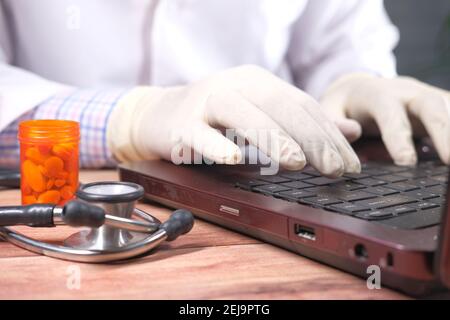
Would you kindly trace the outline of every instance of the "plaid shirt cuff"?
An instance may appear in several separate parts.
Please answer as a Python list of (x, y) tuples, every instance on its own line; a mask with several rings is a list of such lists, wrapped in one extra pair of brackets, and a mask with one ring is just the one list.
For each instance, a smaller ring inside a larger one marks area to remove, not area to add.
[(20, 117), (12, 123), (0, 133), (0, 166), (9, 167), (18, 167), (19, 163), (19, 144), (17, 139), (18, 125), (21, 121), (33, 119), (63, 119), (76, 121), (80, 123), (81, 138), (80, 145), (80, 167), (88, 168), (114, 167), (117, 163), (107, 146), (106, 133), (106, 129), (110, 114), (118, 101), (129, 90), (119, 89), (110, 89), (108, 90), (79, 90), (56, 95)]

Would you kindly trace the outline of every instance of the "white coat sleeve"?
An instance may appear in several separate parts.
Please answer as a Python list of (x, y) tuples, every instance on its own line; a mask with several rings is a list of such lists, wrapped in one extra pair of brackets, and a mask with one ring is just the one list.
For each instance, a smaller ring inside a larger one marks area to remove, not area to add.
[(315, 97), (319, 98), (333, 81), (346, 73), (357, 72), (366, 72), (391, 77), (396, 76), (396, 65), (393, 50), (399, 39), (398, 30), (390, 21), (385, 10), (383, 0), (310, 0), (302, 14), (293, 26), (290, 45), (287, 58), (296, 85)]
[(22, 114), (31, 109), (58, 92), (70, 89), (71, 87), (44, 79), (34, 74), (19, 68), (13, 66), (14, 49), (12, 45), (9, 21), (3, 1), (0, 0), (0, 131)]

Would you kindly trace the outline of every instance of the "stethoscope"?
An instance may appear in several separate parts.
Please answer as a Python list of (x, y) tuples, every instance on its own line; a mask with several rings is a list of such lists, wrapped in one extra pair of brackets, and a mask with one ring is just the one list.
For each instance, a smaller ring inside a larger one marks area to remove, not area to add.
[[(40, 254), (56, 258), (80, 262), (95, 263), (102, 263), (127, 259), (145, 254), (164, 241), (172, 241), (191, 230), (194, 223), (193, 215), (189, 211), (181, 209), (173, 212), (168, 220), (163, 223), (151, 215), (135, 207), (135, 202), (144, 196), (144, 191), (142, 186), (133, 183), (121, 182), (97, 182), (82, 185), (77, 192), (77, 200), (70, 201), (62, 207), (48, 204), (36, 204), (25, 206), (18, 206), (0, 207), (0, 237), (24, 249)], [(54, 227), (58, 225), (67, 225), (77, 227), (89, 227), (90, 229), (81, 231), (72, 235), (65, 240), (63, 245), (57, 245), (32, 239), (5, 226), (24, 225), (35, 227)], [(140, 220), (131, 218), (136, 215)]]

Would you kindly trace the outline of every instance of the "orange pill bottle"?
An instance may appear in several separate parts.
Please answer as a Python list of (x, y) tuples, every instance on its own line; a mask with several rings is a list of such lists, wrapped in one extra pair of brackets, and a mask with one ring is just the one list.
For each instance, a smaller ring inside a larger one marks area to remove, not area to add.
[(79, 145), (80, 135), (79, 124), (73, 121), (59, 120), (32, 120), (19, 123), (18, 137), (20, 145), (21, 186), (22, 204), (27, 205), (37, 203), (48, 203), (62, 205), (69, 200), (73, 199), (78, 188), (79, 160)]

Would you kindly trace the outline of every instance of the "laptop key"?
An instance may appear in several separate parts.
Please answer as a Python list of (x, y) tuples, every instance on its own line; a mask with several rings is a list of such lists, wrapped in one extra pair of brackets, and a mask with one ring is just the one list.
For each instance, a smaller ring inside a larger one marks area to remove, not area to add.
[(377, 196), (363, 191), (346, 191), (348, 190), (337, 189), (333, 187), (319, 187), (308, 190), (317, 194), (317, 195), (335, 198), (343, 201), (350, 202), (360, 200), (369, 199)]
[(435, 175), (437, 176), (432, 176), (432, 179), (437, 181), (441, 183), (447, 183), (448, 181), (448, 175)]
[(395, 194), (400, 192), (392, 189), (389, 189), (385, 187), (380, 186), (378, 187), (369, 187), (365, 189), (364, 190), (364, 191), (380, 196), (385, 196)]
[(314, 187), (315, 186), (301, 181), (291, 181), (293, 182), (286, 183), (282, 183), (281, 185), (292, 189), (301, 189)]
[(345, 182), (340, 182), (332, 185), (334, 186), (332, 187), (337, 188), (343, 190), (349, 191), (353, 191), (367, 188), (367, 186), (363, 185), (350, 181), (343, 181)]
[(265, 176), (261, 175), (258, 179), (269, 183), (276, 184), (285, 182), (289, 182), (291, 181), (290, 179), (275, 175), (269, 175)]
[(440, 206), (441, 205), (432, 202), (427, 201), (423, 201), (419, 202), (407, 205), (415, 209), (423, 210), (435, 208)]
[(441, 208), (433, 208), (435, 209), (422, 210), (412, 213), (384, 220), (378, 221), (376, 222), (398, 229), (417, 229), (429, 227), (437, 225), (441, 222)]
[(372, 187), (383, 185), (384, 185), (388, 184), (383, 180), (371, 178), (363, 178), (365, 179), (361, 179), (357, 180), (357, 183)]
[(391, 172), (389, 173), (394, 173), (403, 172), (409, 170), (409, 168), (407, 167), (402, 166), (398, 166), (391, 164), (381, 164), (380, 167), (381, 167), (385, 170)]
[(323, 186), (338, 183), (346, 180), (343, 178), (339, 178), (333, 179), (325, 177), (317, 177), (312, 179), (307, 180), (307, 183), (312, 184), (318, 186)]
[(375, 167), (371, 168), (366, 168), (368, 169), (364, 170), (363, 169), (364, 173), (371, 175), (369, 176), (377, 176), (386, 175), (390, 173), (389, 171), (385, 170), (380, 167)]
[(258, 180), (252, 180), (248, 179), (250, 180), (245, 180), (239, 181), (236, 183), (236, 187), (247, 190), (251, 190), (252, 187), (255, 187), (263, 185), (267, 185), (268, 183)]
[(300, 202), (313, 205), (325, 206), (337, 204), (341, 203), (343, 202), (339, 200), (331, 197), (321, 196), (317, 196), (319, 197), (307, 198), (301, 199)]
[(255, 191), (260, 192), (266, 194), (272, 195), (275, 193), (284, 191), (291, 190), (290, 188), (275, 184), (271, 184), (267, 185), (259, 186), (252, 189)]
[(416, 212), (417, 210), (412, 207), (406, 205), (402, 205), (400, 206), (389, 208), (389, 209), (393, 211), (391, 212), (395, 215), (400, 215), (408, 213)]
[(391, 217), (394, 214), (390, 211), (380, 210), (375, 210), (377, 211), (373, 211), (369, 212), (369, 216), (376, 219)]
[(358, 201), (355, 204), (360, 205), (375, 209), (380, 209), (401, 205), (416, 202), (416, 200), (411, 198), (406, 197), (401, 195), (389, 195), (391, 196), (380, 197), (373, 199)]
[(313, 197), (317, 196), (315, 194), (304, 190), (290, 190), (288, 191), (283, 191), (276, 194), (277, 197), (288, 200), (297, 201), (303, 198)]
[(308, 167), (302, 170), (301, 172), (306, 174), (309, 175), (316, 177), (320, 177), (321, 175), (322, 174), (318, 172), (318, 171), (313, 168), (309, 166)]
[(392, 183), (406, 181), (407, 179), (407, 178), (399, 176), (393, 175), (381, 175), (383, 176), (378, 176), (377, 179), (380, 179), (385, 181), (388, 182)]
[(436, 180), (429, 178), (424, 178), (420, 179), (412, 180), (410, 183), (420, 187), (430, 187), (438, 185), (440, 185), (440, 182)]
[(370, 175), (364, 172), (360, 172), (362, 173), (348, 173), (344, 174), (344, 177), (355, 180), (362, 179), (370, 177)]
[(350, 215), (353, 215), (357, 213), (370, 210), (371, 209), (366, 206), (365, 206), (353, 203), (341, 203), (343, 204), (338, 204), (332, 205), (326, 208), (341, 213), (342, 213)]
[(378, 197), (377, 196), (373, 194), (367, 192), (361, 191), (357, 191), (353, 192), (347, 192), (342, 194), (340, 193), (336, 194), (336, 197), (339, 199), (349, 202), (374, 198)]
[(439, 205), (440, 206), (441, 206), (445, 205), (446, 201), (446, 197), (436, 197), (438, 198), (428, 199), (428, 201)]
[(386, 185), (386, 187), (392, 189), (402, 192), (413, 191), (411, 190), (419, 189), (420, 187), (410, 184), (403, 182), (398, 182), (396, 183), (392, 183), (388, 185)]
[(429, 187), (425, 189), (427, 191), (431, 193), (435, 193), (436, 194), (442, 195), (446, 194), (447, 190), (447, 188), (441, 185), (436, 186), (430, 187)]
[(439, 196), (439, 194), (432, 193), (427, 190), (421, 189), (417, 189), (419, 190), (415, 190), (404, 193), (401, 194), (403, 195), (412, 198), (416, 198), (422, 200), (427, 200), (440, 197)]
[(369, 221), (376, 220), (380, 220), (389, 218), (393, 217), (393, 213), (391, 211), (381, 210), (377, 210), (375, 211), (371, 211), (359, 213), (355, 215), (355, 217), (366, 220), (371, 220)]
[(413, 170), (397, 173), (398, 176), (401, 176), (405, 178), (410, 179), (422, 178), (427, 176), (430, 175), (421, 170), (415, 169)]
[(289, 172), (283, 172), (279, 174), (279, 176), (293, 180), (305, 180), (313, 178), (314, 176), (306, 174), (307, 173), (296, 171), (291, 171)]
[(437, 166), (439, 167), (434, 167), (431, 169), (432, 173), (431, 175), (433, 176), (436, 175), (443, 175), (447, 177), (448, 177), (449, 169), (449, 167), (445, 166)]

